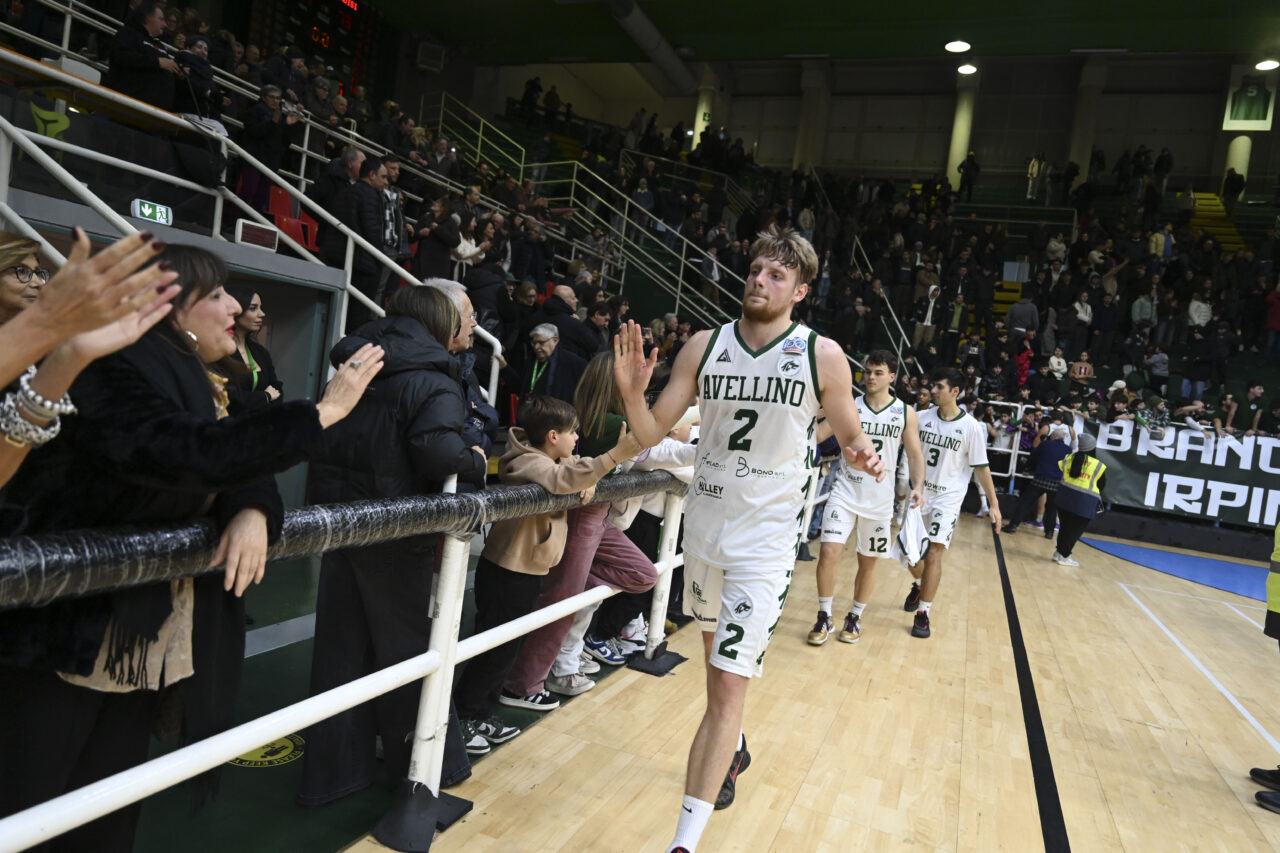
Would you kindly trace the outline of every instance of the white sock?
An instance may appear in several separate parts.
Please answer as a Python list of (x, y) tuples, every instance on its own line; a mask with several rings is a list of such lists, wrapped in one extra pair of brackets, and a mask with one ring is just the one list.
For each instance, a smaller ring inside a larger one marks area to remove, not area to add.
[(820, 611), (830, 616), (832, 612), (833, 602), (833, 597), (823, 597), (819, 596), (819, 607)]
[(922, 612), (928, 614), (931, 607), (931, 602), (921, 600), (918, 604), (917, 609), (917, 613)]
[(1041, 515), (1037, 515), (1036, 520), (1039, 524), (1043, 522), (1043, 514), (1039, 514)]
[(867, 604), (854, 600), (850, 612), (855, 616), (860, 617), (865, 609), (866, 605)]
[(985, 510), (989, 510), (989, 504), (985, 494), (980, 495), (980, 509)]
[(675, 837), (666, 852), (670, 853), (680, 846), (692, 852), (696, 850), (696, 846), (714, 809), (714, 803), (702, 801), (688, 795), (684, 795)]
[(745, 740), (744, 733), (740, 731), (739, 739), (737, 743), (736, 751), (742, 751), (745, 747)]

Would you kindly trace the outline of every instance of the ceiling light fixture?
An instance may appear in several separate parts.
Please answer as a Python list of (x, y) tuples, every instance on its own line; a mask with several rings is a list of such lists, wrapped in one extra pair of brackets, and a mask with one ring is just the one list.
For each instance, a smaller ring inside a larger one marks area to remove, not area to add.
[(977, 67), (971, 64), (964, 64), (957, 68), (958, 73), (965, 75), (971, 75), (977, 72)]
[(1273, 59), (1267, 59), (1257, 63), (1255, 66), (1256, 69), (1262, 71), (1269, 71), (1280, 67), (1280, 61)]
[(968, 51), (971, 49), (971, 45), (967, 42), (962, 40), (955, 40), (945, 44), (945, 50), (954, 53), (963, 53)]

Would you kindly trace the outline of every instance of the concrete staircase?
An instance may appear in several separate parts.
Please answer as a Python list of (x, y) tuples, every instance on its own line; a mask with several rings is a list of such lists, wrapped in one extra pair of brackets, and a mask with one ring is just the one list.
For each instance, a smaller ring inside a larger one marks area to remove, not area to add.
[(1196, 193), (1196, 206), (1191, 222), (1193, 229), (1203, 229), (1216, 238), (1224, 251), (1235, 252), (1245, 249), (1245, 244), (1234, 223), (1228, 217), (1220, 195), (1206, 193)]

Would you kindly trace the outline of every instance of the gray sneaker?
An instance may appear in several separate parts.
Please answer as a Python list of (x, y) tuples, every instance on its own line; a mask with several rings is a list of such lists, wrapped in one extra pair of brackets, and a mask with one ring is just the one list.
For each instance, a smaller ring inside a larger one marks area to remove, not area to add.
[(583, 651), (579, 657), (579, 672), (585, 675), (590, 675), (599, 673), (601, 669), (601, 664), (595, 658)]
[(549, 676), (545, 681), (546, 689), (554, 693), (569, 696), (577, 696), (594, 688), (595, 682), (580, 673), (573, 673), (565, 676)]

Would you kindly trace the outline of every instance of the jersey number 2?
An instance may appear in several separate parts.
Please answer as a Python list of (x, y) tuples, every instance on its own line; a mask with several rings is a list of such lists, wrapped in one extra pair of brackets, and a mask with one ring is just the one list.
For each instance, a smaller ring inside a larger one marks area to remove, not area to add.
[(718, 654), (730, 660), (736, 660), (739, 650), (732, 648), (744, 638), (745, 632), (743, 626), (731, 622), (725, 624), (726, 633), (727, 635), (718, 648)]
[(736, 411), (733, 416), (734, 421), (744, 421), (743, 426), (733, 432), (730, 437), (727, 446), (728, 451), (750, 451), (753, 442), (746, 437), (755, 426), (758, 419), (758, 412), (752, 409), (743, 408)]

